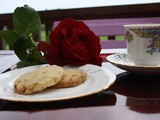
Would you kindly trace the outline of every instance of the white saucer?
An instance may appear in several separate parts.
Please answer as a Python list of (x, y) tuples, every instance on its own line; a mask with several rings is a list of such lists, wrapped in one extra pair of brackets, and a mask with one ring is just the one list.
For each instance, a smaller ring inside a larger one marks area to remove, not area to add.
[(133, 73), (140, 74), (147, 74), (145, 75), (149, 74), (149, 75), (153, 74), (155, 75), (160, 74), (160, 65), (154, 66), (137, 65), (135, 64), (128, 58), (126, 53), (119, 53), (111, 55), (106, 58), (109, 62), (118, 67), (125, 70), (129, 71)]

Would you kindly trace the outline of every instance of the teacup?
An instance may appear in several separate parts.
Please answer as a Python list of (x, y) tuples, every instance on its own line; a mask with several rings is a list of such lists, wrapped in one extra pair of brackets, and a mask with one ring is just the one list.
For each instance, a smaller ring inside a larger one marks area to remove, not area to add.
[(155, 66), (160, 65), (160, 24), (131, 24), (129, 25), (124, 25), (125, 31), (125, 35), (127, 43), (127, 55), (130, 60), (137, 65)]

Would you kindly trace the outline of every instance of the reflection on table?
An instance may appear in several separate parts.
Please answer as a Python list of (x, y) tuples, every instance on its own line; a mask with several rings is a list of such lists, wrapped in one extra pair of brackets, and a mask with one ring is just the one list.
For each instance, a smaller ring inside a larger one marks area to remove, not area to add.
[(52, 109), (57, 109), (74, 108), (85, 107), (102, 106), (110, 106), (115, 105), (116, 101), (116, 97), (113, 91), (107, 90), (105, 91), (103, 91), (97, 94), (91, 95), (86, 97), (78, 98), (79, 99), (64, 100), (52, 102), (46, 102), (33, 103), (25, 102), (14, 102), (2, 100), (0, 106), (0, 110), (24, 110), (37, 110)]
[(126, 106), (131, 110), (142, 113), (160, 113), (160, 89), (159, 84), (160, 86), (160, 76), (158, 75), (141, 75), (131, 74), (131, 73), (127, 75), (120, 75), (122, 76), (118, 78), (116, 83), (112, 86), (112, 90), (116, 93), (123, 95), (127, 97), (126, 100)]

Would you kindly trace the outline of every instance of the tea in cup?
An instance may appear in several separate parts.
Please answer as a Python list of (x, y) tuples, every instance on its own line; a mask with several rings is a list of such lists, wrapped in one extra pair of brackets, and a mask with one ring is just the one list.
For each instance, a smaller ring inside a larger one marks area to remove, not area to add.
[(124, 25), (126, 41), (127, 43), (127, 55), (129, 59), (130, 60), (137, 65), (155, 66), (160, 65), (160, 24), (131, 24), (129, 25)]

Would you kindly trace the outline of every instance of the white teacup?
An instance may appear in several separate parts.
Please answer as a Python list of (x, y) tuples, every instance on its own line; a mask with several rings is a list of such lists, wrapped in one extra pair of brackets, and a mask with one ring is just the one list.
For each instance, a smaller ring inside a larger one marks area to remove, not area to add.
[(132, 24), (128, 25), (124, 25), (125, 31), (125, 35), (127, 43), (127, 54), (129, 58), (133, 62), (137, 65), (155, 66), (160, 65), (160, 24)]

